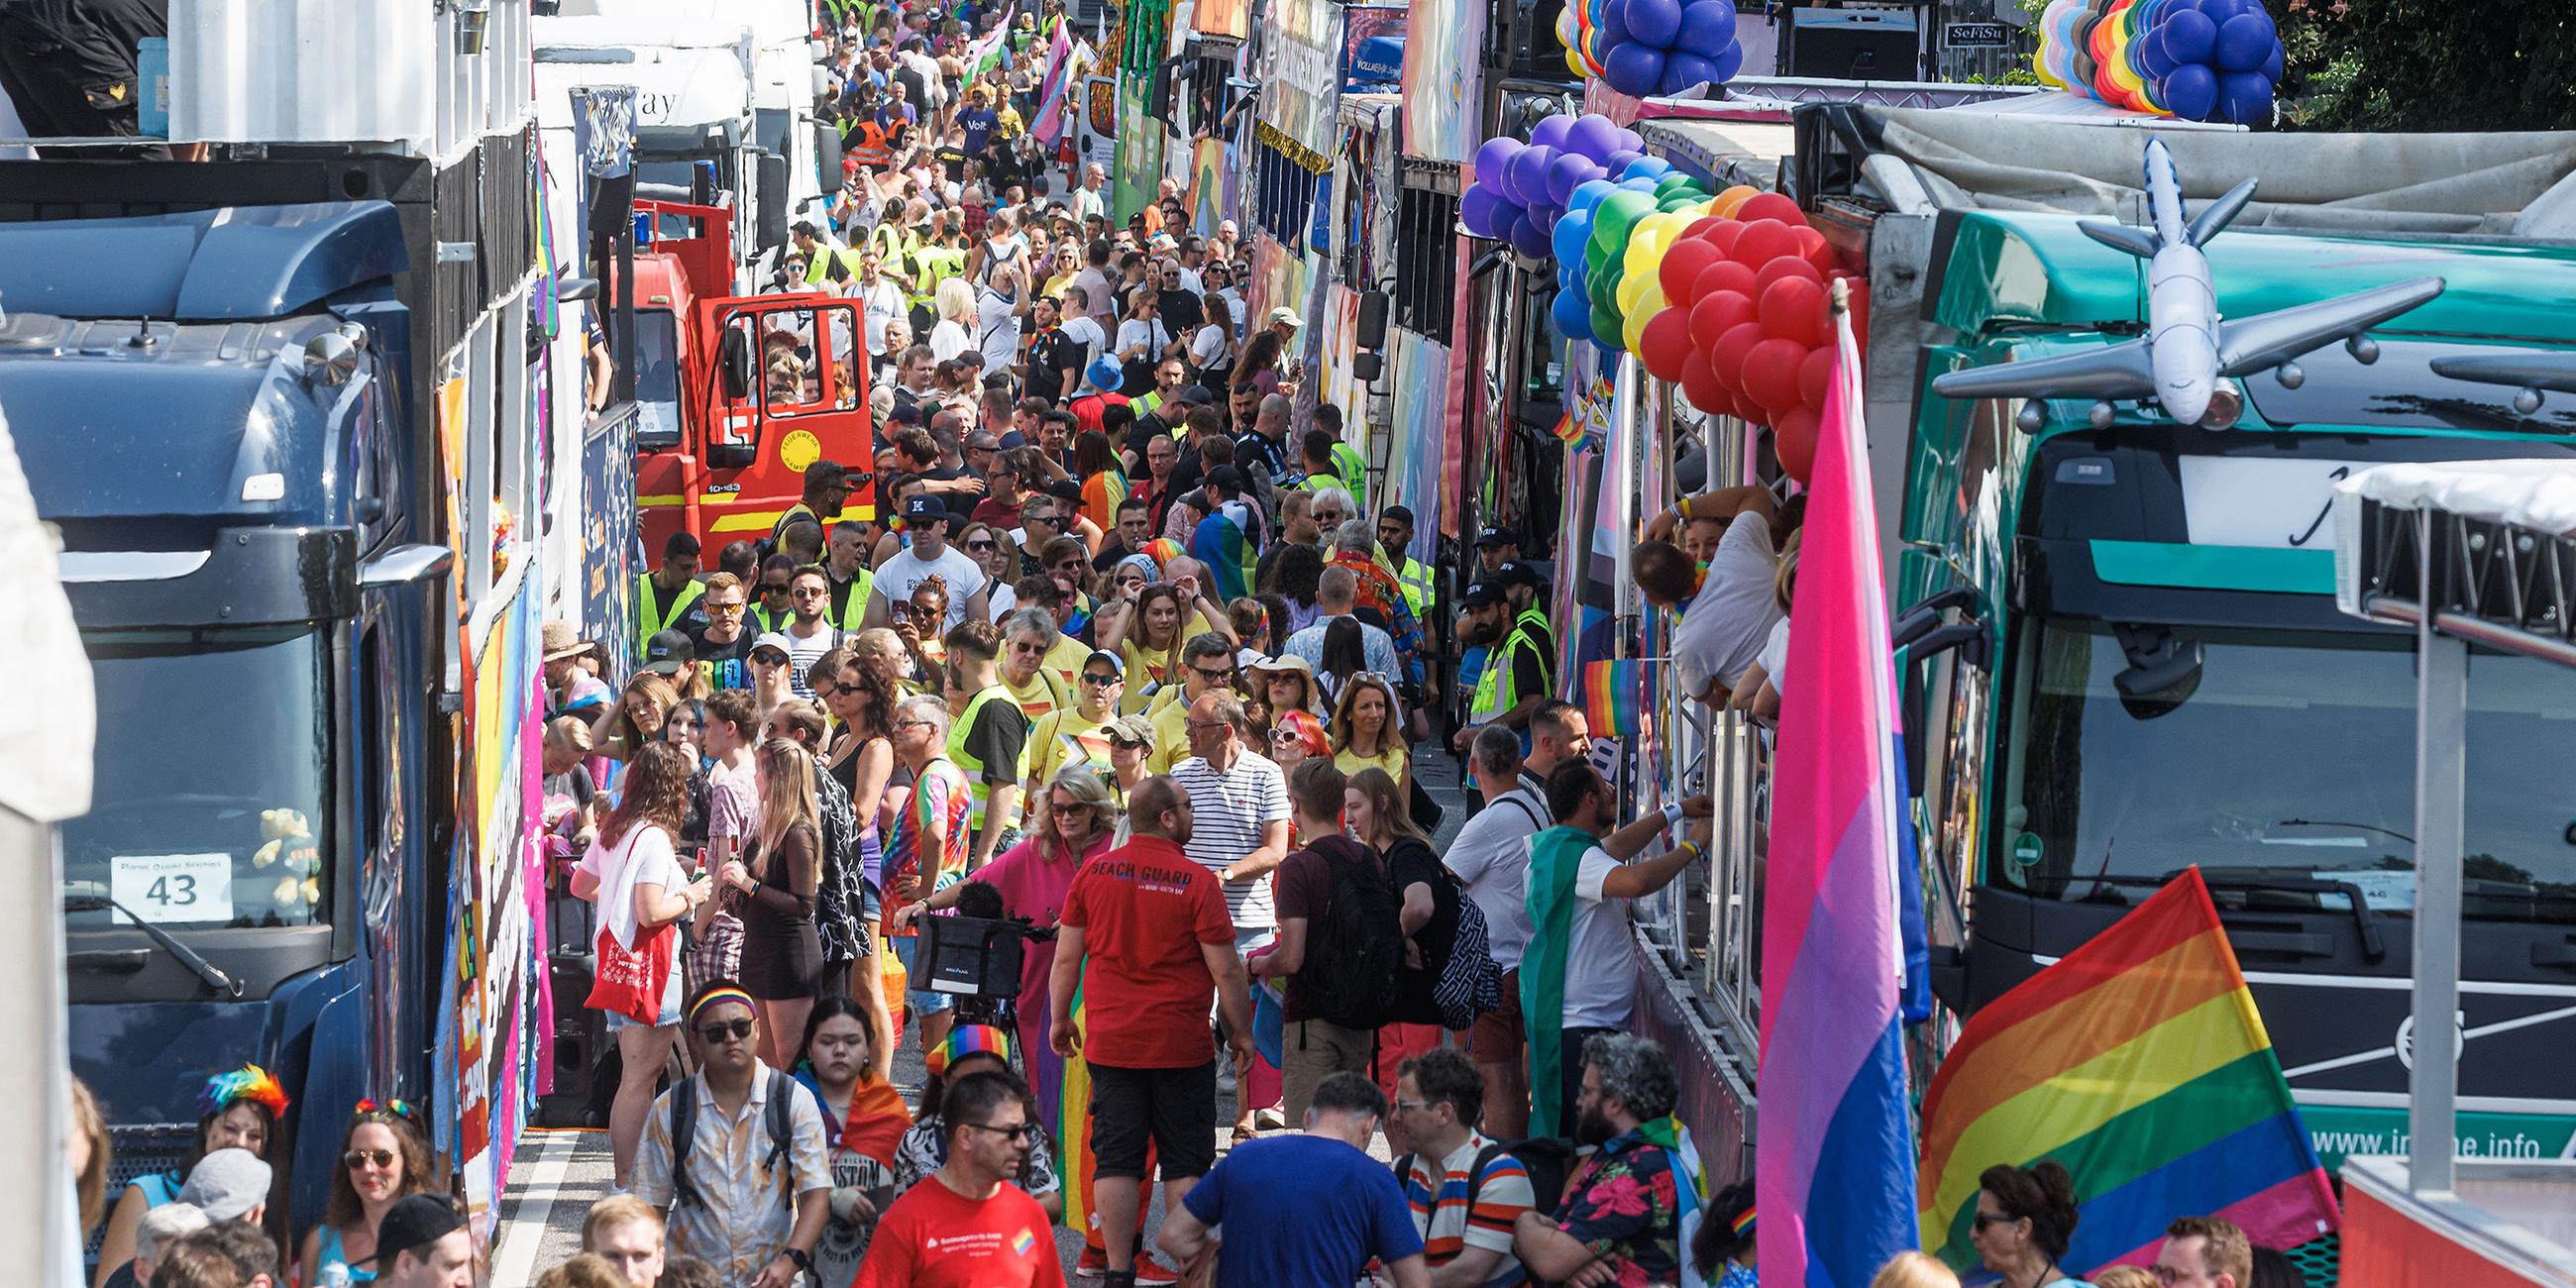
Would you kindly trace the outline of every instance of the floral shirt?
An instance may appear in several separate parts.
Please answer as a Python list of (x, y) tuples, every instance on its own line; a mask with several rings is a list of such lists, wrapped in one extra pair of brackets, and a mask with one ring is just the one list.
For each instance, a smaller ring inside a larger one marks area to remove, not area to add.
[[(893, 1170), (897, 1197), (941, 1168), (947, 1160), (947, 1131), (937, 1112), (926, 1112), (905, 1132), (897, 1148)], [(1049, 1147), (1042, 1140), (1029, 1149), (1015, 1183), (1034, 1198), (1062, 1188), (1050, 1155)]]
[(1560, 1228), (1609, 1263), (1620, 1288), (1646, 1288), (1650, 1285), (1678, 1285), (1681, 1281), (1678, 1178), (1670, 1153), (1633, 1130), (1615, 1137), (1585, 1160), (1569, 1180), (1558, 1214)]

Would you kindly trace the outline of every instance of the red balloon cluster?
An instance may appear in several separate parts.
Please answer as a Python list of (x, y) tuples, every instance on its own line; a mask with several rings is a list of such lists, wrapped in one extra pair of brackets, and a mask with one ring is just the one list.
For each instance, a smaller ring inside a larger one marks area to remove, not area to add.
[(1782, 466), (1803, 483), (1812, 463), (1832, 358), (1829, 283), (1840, 278), (1850, 281), (1855, 333), (1864, 336), (1865, 281), (1848, 272), (1823, 236), (1809, 226), (1792, 198), (1765, 192), (1744, 200), (1733, 217), (1709, 216), (1691, 225), (1666, 251), (1657, 270), (1667, 306), (1643, 327), (1637, 355), (1653, 376), (1680, 385), (1685, 397), (1700, 410), (1771, 425)]

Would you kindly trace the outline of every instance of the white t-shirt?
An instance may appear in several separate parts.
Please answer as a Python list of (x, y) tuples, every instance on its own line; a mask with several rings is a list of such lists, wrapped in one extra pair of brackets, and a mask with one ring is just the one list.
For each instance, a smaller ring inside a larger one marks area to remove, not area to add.
[(1786, 671), (1790, 631), (1790, 619), (1785, 615), (1775, 622), (1759, 655), (1759, 662), (1771, 686), (1786, 695)]
[(987, 579), (979, 564), (952, 545), (944, 549), (936, 560), (922, 559), (914, 548), (907, 546), (876, 568), (871, 593), (891, 606), (898, 602), (908, 602), (913, 590), (931, 574), (943, 577), (950, 597), (942, 632), (965, 621), (968, 601), (986, 586)]
[(977, 348), (983, 354), (985, 371), (1008, 371), (1017, 360), (1022, 327), (1013, 302), (987, 286), (977, 290), (978, 325), (976, 334)]
[[(1260, 847), (1262, 826), (1290, 818), (1284, 774), (1273, 762), (1245, 748), (1227, 773), (1219, 774), (1203, 759), (1193, 755), (1175, 765), (1170, 775), (1189, 793), (1193, 812), (1192, 834), (1184, 852), (1215, 874)], [(1271, 880), (1266, 876), (1222, 883), (1231, 917), (1238, 930), (1273, 928), (1278, 923)]]
[(1223, 328), (1213, 323), (1202, 325), (1191, 341), (1190, 351), (1192, 364), (1203, 369), (1217, 362), (1224, 354), (1227, 337)]
[(952, 320), (941, 318), (932, 328), (927, 340), (937, 361), (945, 362), (972, 347), (972, 338), (964, 327)]
[(1526, 791), (1515, 789), (1489, 803), (1462, 827), (1443, 858), (1446, 866), (1459, 877), (1486, 920), (1491, 955), (1501, 970), (1517, 969), (1535, 932), (1526, 907), (1526, 880), (1529, 863), (1528, 839), (1544, 826), (1547, 814), (1545, 803), (1533, 801)]
[(1081, 346), (1082, 351), (1079, 362), (1074, 368), (1078, 383), (1084, 371), (1103, 354), (1108, 338), (1101, 325), (1089, 315), (1077, 314), (1066, 318), (1060, 328), (1065, 338)]
[(815, 696), (806, 679), (809, 668), (842, 639), (842, 633), (827, 621), (817, 621), (817, 628), (811, 637), (799, 637), (792, 623), (782, 632), (789, 640), (789, 681), (791, 692), (801, 698), (811, 698)]
[(856, 297), (862, 302), (870, 354), (885, 356), (886, 341), (892, 322), (908, 314), (901, 290), (891, 281), (881, 277), (875, 287), (860, 287)]
[(654, 884), (671, 893), (688, 884), (689, 878), (677, 861), (671, 837), (657, 825), (637, 824), (614, 847), (595, 840), (577, 866), (599, 882), (593, 901), (598, 915), (625, 948), (634, 948), (639, 922), (634, 905), (634, 890), (638, 885)]
[(1087, 266), (1075, 274), (1072, 284), (1083, 288), (1086, 295), (1086, 307), (1083, 315), (1095, 320), (1095, 325), (1105, 331), (1115, 318), (1117, 312), (1112, 281), (1108, 273), (1101, 268)]
[(1162, 319), (1158, 317), (1150, 320), (1133, 318), (1121, 323), (1118, 329), (1115, 348), (1121, 354), (1134, 345), (1142, 344), (1146, 346), (1143, 356), (1147, 361), (1158, 361), (1172, 342), (1172, 334)]
[(1624, 1028), (1634, 1006), (1635, 970), (1629, 945), (1629, 899), (1605, 896), (1604, 882), (1621, 865), (1598, 846), (1588, 849), (1580, 861), (1575, 889), (1577, 901), (1572, 911), (1563, 995), (1563, 1028)]
[(997, 580), (988, 594), (988, 618), (997, 625), (1017, 606), (1015, 589), (1012, 585), (1001, 583)]
[(1702, 693), (1712, 678), (1731, 689), (1758, 654), (1779, 616), (1774, 588), (1777, 566), (1766, 515), (1750, 511), (1738, 514), (1726, 530), (1699, 592), (1673, 635), (1672, 654), (1685, 695)]

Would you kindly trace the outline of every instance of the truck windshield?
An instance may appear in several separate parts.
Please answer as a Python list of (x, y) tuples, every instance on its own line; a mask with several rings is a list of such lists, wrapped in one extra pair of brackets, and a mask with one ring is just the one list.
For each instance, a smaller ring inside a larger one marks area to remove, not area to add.
[[(2106, 623), (2052, 617), (2023, 633), (2014, 661), (2001, 804), (1986, 880), (2046, 897), (2076, 900), (2095, 893), (2094, 876), (2158, 877), (2195, 863), (2214, 874), (2352, 881), (2376, 910), (2405, 912), (2412, 902), (2415, 676), (2412, 643), (2406, 636), (2151, 627), (2124, 640)], [(2468, 916), (2510, 921), (2576, 922), (2576, 789), (2566, 772), (2564, 750), (2576, 736), (2576, 672), (2516, 656), (2476, 651), (2469, 664), (2466, 908)], [(2199, 645), (2202, 664), (2151, 695), (2124, 695), (2116, 682), (2134, 656), (2153, 657), (2167, 634), (2177, 646)], [(2314, 905), (2339, 909), (2347, 901), (2329, 893)]]
[(66, 915), (73, 930), (127, 924), (126, 913), (176, 929), (308, 925), (325, 919), (329, 880), (331, 685), (323, 636), (308, 626), (227, 629), (96, 631), (85, 634), (97, 695), (94, 805), (88, 814), (62, 825), (67, 896), (108, 896), (125, 910), (76, 911)]
[(650, 449), (678, 446), (681, 439), (676, 319), (670, 310), (638, 309), (635, 314), (635, 337), (639, 358), (635, 371), (635, 398), (641, 412), (637, 430), (639, 446)]

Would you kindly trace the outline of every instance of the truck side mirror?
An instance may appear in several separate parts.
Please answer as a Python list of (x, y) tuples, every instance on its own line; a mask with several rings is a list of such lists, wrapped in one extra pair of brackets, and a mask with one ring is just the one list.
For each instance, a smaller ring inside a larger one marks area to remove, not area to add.
[(750, 337), (743, 328), (729, 326), (723, 331), (719, 356), (719, 371), (727, 401), (744, 401), (752, 396), (752, 362)]
[(758, 207), (756, 242), (762, 248), (785, 245), (789, 239), (789, 163), (787, 157), (763, 151), (756, 156), (755, 178)]
[(556, 299), (560, 302), (588, 301), (598, 298), (601, 282), (596, 278), (572, 276), (557, 278), (555, 290)]

